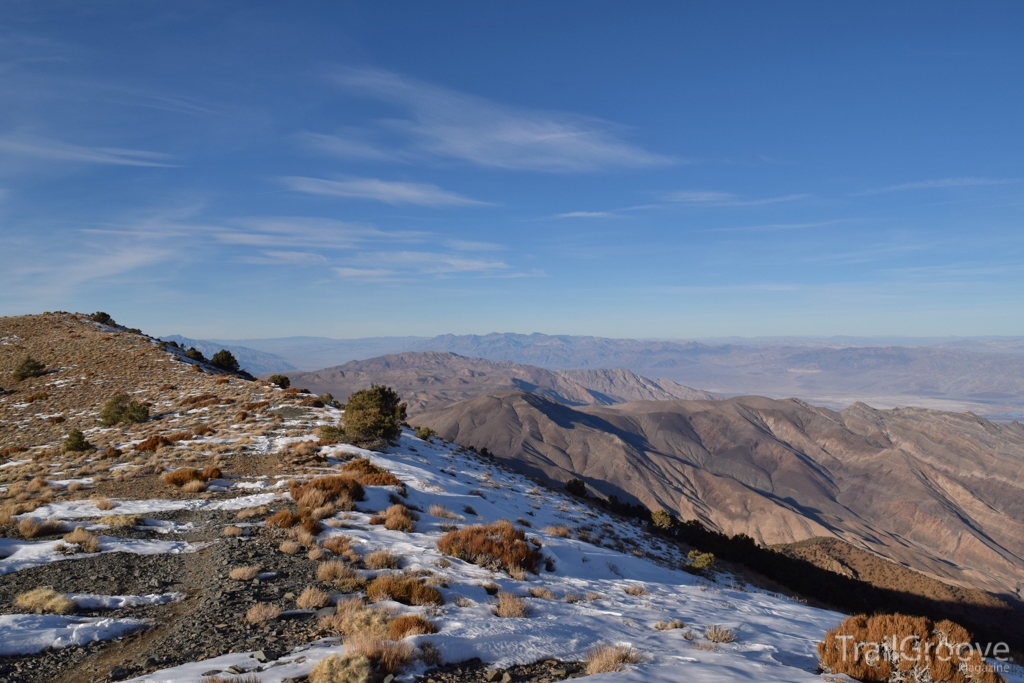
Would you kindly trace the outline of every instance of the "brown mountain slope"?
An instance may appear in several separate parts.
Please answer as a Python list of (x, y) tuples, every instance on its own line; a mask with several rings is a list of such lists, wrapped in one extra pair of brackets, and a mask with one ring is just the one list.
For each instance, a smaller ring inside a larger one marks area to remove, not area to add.
[(443, 438), (490, 451), (531, 473), (563, 481), (578, 474), (595, 490), (635, 499), (652, 508), (664, 507), (689, 519), (696, 518), (728, 534), (744, 533), (766, 544), (789, 543), (817, 536), (834, 536), (939, 579), (990, 591), (1019, 595), (1024, 585), (1024, 487), (1019, 475), (1024, 467), (1024, 427), (991, 423), (969, 414), (954, 414), (920, 409), (876, 410), (859, 403), (839, 413), (797, 401), (745, 396), (721, 401), (665, 401), (571, 408), (534, 395), (509, 391), (466, 401), (422, 415), (413, 422), (435, 428)]
[(330, 392), (336, 399), (344, 401), (351, 392), (367, 388), (372, 384), (385, 384), (397, 390), (409, 404), (409, 413), (413, 415), (484, 394), (510, 389), (536, 394), (566, 405), (604, 405), (638, 400), (715, 399), (715, 394), (689, 388), (669, 380), (650, 380), (623, 369), (607, 370), (556, 371), (504, 361), (493, 361), (466, 357), (447, 352), (411, 352), (382, 356), (306, 373), (287, 373), (293, 384), (317, 393)]

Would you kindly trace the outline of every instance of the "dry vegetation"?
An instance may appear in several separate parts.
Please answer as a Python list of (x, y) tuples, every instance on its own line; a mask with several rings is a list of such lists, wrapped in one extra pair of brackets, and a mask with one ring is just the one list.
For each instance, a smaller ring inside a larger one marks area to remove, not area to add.
[(730, 629), (717, 625), (711, 625), (705, 628), (705, 638), (710, 641), (716, 643), (731, 643), (736, 641), (736, 633)]
[(622, 671), (625, 664), (634, 664), (644, 661), (643, 655), (629, 645), (601, 644), (588, 651), (585, 657), (587, 675)]
[(246, 613), (246, 619), (249, 623), (256, 624), (262, 624), (277, 618), (281, 614), (281, 609), (276, 605), (260, 602), (252, 606)]
[(525, 600), (521, 597), (511, 593), (499, 591), (494, 611), (495, 616), (506, 618), (524, 618), (529, 616), (529, 609)]
[(432, 587), (424, 584), (418, 577), (389, 574), (379, 576), (369, 583), (366, 588), (368, 600), (374, 602), (390, 600), (409, 605), (442, 605), (444, 601), (439, 591)]
[(438, 549), (443, 553), (492, 570), (500, 569), (509, 573), (527, 571), (538, 574), (538, 563), (542, 557), (538, 548), (527, 541), (524, 530), (516, 527), (507, 520), (500, 520), (494, 523), (486, 525), (473, 525), (446, 533), (437, 543)]
[(13, 604), (17, 609), (39, 613), (68, 614), (76, 610), (75, 603), (63, 594), (56, 593), (53, 588), (47, 586), (34, 589), (16, 596)]

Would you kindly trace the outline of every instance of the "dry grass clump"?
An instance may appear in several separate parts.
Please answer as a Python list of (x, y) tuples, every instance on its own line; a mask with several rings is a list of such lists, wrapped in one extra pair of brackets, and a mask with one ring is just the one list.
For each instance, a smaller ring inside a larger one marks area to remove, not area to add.
[(305, 495), (313, 495), (312, 491), (321, 491), (324, 495), (322, 502), (318, 502), (315, 507), (344, 498), (354, 501), (364, 500), (364, 492), (362, 487), (355, 477), (350, 475), (334, 475), (315, 478), (302, 484), (294, 481), (289, 488), (289, 492), (293, 500), (297, 502), (302, 501)]
[(601, 644), (588, 651), (585, 657), (587, 675), (592, 675), (602, 673), (623, 671), (625, 664), (634, 664), (644, 661), (643, 655), (632, 647), (627, 645)]
[(180, 490), (187, 493), (200, 493), (206, 491), (207, 487), (205, 482), (200, 480), (192, 480), (181, 487)]
[(228, 678), (217, 676), (205, 676), (199, 679), (198, 683), (261, 683), (260, 679), (254, 675), (248, 675), (244, 676), (232, 676)]
[(323, 562), (318, 565), (316, 573), (317, 579), (323, 582), (330, 582), (342, 578), (347, 578), (354, 574), (354, 570), (341, 561), (337, 560), (330, 560), (332, 561)]
[(279, 551), (285, 554), (289, 554), (289, 555), (298, 553), (301, 549), (301, 545), (292, 540), (286, 540), (281, 543), (279, 547)]
[(710, 641), (716, 643), (731, 643), (736, 641), (736, 635), (734, 631), (719, 625), (711, 625), (705, 628), (705, 638)]
[(419, 578), (407, 576), (386, 575), (375, 578), (366, 588), (368, 600), (372, 602), (391, 600), (408, 605), (442, 605), (444, 601), (439, 591), (432, 587), (424, 584)]
[(189, 485), (195, 486), (192, 482), (198, 482), (204, 485), (201, 490), (205, 490), (205, 484), (207, 482), (222, 477), (222, 472), (219, 467), (211, 466), (201, 470), (190, 467), (181, 468), (164, 474), (161, 478), (166, 484), (177, 487), (184, 487), (186, 491)]
[(340, 657), (335, 654), (320, 660), (313, 668), (309, 675), (309, 683), (369, 683), (374, 680), (375, 676), (372, 664), (368, 658), (362, 655), (348, 653)]
[(18, 531), (24, 538), (29, 539), (41, 536), (47, 536), (57, 534), (64, 530), (64, 525), (59, 519), (53, 518), (42, 520), (38, 520), (31, 517), (26, 517), (21, 520), (17, 526)]
[(227, 537), (237, 537), (242, 536), (244, 532), (242, 528), (237, 526), (232, 525), (228, 525), (223, 528), (221, 535)]
[(229, 578), (233, 580), (242, 581), (250, 581), (256, 578), (260, 572), (260, 568), (256, 566), (242, 566), (233, 568), (229, 572)]
[(403, 615), (392, 620), (389, 625), (389, 634), (392, 640), (400, 640), (405, 637), (411, 635), (433, 634), (438, 632), (437, 627), (421, 615)]
[(568, 527), (564, 526), (548, 526), (543, 529), (544, 532), (552, 536), (563, 538), (568, 538), (570, 535), (570, 531)]
[(154, 452), (164, 446), (168, 446), (173, 444), (172, 440), (164, 436), (154, 435), (144, 440), (135, 446), (136, 452)]
[(266, 515), (269, 510), (266, 506), (262, 506), (258, 507), (250, 507), (239, 511), (236, 516), (236, 519), (240, 521), (253, 517)]
[(114, 528), (131, 528), (142, 524), (144, 520), (140, 515), (132, 514), (121, 514), (119, 515), (108, 515), (98, 518), (98, 523), (107, 525)]
[(89, 553), (96, 553), (99, 549), (99, 541), (97, 537), (81, 526), (76, 526), (74, 530), (70, 533), (63, 536), (64, 542), (73, 543), (79, 545), (82, 551)]
[(281, 510), (265, 519), (266, 528), (277, 527), (285, 529), (292, 527), (299, 523), (299, 518), (289, 510)]
[(301, 609), (319, 609), (327, 605), (330, 601), (330, 594), (315, 587), (307, 587), (297, 599), (295, 604)]
[(634, 596), (643, 596), (648, 595), (650, 591), (645, 587), (639, 584), (632, 584), (623, 589), (625, 593)]
[(342, 467), (342, 471), (357, 475), (360, 483), (364, 486), (402, 486), (401, 482), (395, 475), (383, 468), (373, 465), (368, 459), (360, 458), (351, 461), (347, 463)]
[(112, 510), (117, 505), (105, 497), (103, 498), (97, 499), (95, 504), (97, 508), (102, 511)]
[(374, 608), (367, 608), (363, 600), (358, 597), (340, 601), (336, 605), (335, 614), (321, 618), (319, 622), (319, 627), (344, 635), (352, 635), (356, 633), (365, 633), (380, 639), (388, 637), (390, 616), (387, 612)]
[(400, 564), (400, 556), (391, 553), (385, 550), (378, 550), (365, 557), (364, 562), (369, 569), (379, 570), (384, 569), (398, 569)]
[(76, 608), (75, 603), (65, 595), (55, 592), (53, 588), (48, 586), (34, 589), (17, 595), (14, 600), (14, 608), (40, 613), (67, 614), (74, 612)]
[(252, 624), (263, 624), (277, 618), (280, 614), (281, 610), (278, 606), (271, 604), (259, 602), (252, 606), (246, 613), (246, 620)]
[(536, 574), (541, 556), (539, 549), (527, 541), (524, 530), (513, 526), (508, 520), (500, 520), (489, 525), (473, 525), (446, 533), (437, 543), (438, 549), (443, 553), (492, 570), (502, 569), (508, 572), (516, 566)]
[(555, 599), (555, 594), (546, 587), (534, 586), (529, 589), (530, 595), (535, 598), (551, 600)]
[(498, 592), (496, 607), (493, 612), (495, 616), (506, 618), (526, 618), (529, 614), (529, 609), (524, 599), (514, 594), (506, 592)]
[(429, 507), (428, 511), (430, 515), (441, 518), (455, 519), (459, 519), (459, 516), (443, 505), (437, 504), (433, 504)]
[(669, 630), (685, 628), (686, 624), (678, 619), (674, 619), (668, 622), (662, 621), (657, 622), (654, 627), (658, 630)]
[(402, 504), (394, 504), (387, 509), (382, 515), (377, 515), (370, 519), (370, 524), (383, 524), (386, 529), (395, 531), (412, 532), (414, 529), (414, 514)]
[(329, 555), (321, 548), (318, 546), (309, 550), (307, 554), (307, 558), (312, 561), (317, 562), (323, 559)]
[[(984, 660), (979, 652), (980, 646), (967, 648), (957, 646), (974, 642), (972, 635), (956, 623), (946, 620), (935, 623), (925, 617), (914, 617), (898, 614), (876, 614), (871, 616), (859, 615), (849, 617), (825, 635), (824, 641), (818, 643), (819, 666), (824, 672), (834, 674), (842, 673), (861, 681), (895, 680), (891, 673), (909, 674), (912, 667), (917, 669), (916, 676), (904, 680), (927, 680), (941, 682), (1002, 683), (1003, 679)], [(850, 643), (881, 644), (878, 648), (870, 647), (853, 648)], [(972, 672), (972, 676), (964, 678), (963, 671)]]

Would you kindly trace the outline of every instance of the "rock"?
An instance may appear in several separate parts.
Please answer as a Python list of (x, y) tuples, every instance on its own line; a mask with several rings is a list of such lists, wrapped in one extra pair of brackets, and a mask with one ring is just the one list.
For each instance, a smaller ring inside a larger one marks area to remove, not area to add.
[(496, 680), (501, 674), (500, 670), (489, 670), (484, 673), (484, 680), (490, 683)]
[(245, 670), (235, 665), (231, 665), (233, 666), (228, 667), (227, 671), (231, 673), (236, 675), (240, 674), (245, 673)]
[(395, 677), (393, 674), (389, 674), (384, 678), (383, 683), (391, 683), (394, 681)]
[(508, 672), (504, 673), (501, 679), (501, 683), (512, 683), (512, 677)]
[(120, 681), (132, 676), (133, 671), (124, 667), (116, 666), (110, 670), (108, 677), (108, 681)]

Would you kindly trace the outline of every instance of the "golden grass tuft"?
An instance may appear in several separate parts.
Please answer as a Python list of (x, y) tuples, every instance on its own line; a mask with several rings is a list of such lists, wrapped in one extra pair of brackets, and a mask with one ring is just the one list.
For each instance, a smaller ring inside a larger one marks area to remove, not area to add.
[(232, 525), (228, 525), (223, 528), (221, 535), (227, 537), (238, 537), (242, 536), (244, 532), (242, 528), (237, 526)]
[(512, 593), (504, 592), (499, 592), (497, 596), (497, 600), (493, 615), (504, 618), (526, 618), (529, 614), (529, 609), (525, 600), (521, 597)]
[(76, 604), (65, 595), (57, 593), (52, 587), (47, 586), (34, 589), (17, 595), (14, 600), (14, 606), (18, 609), (41, 613), (68, 614), (76, 610)]
[(229, 571), (229, 578), (238, 581), (250, 581), (256, 578), (260, 572), (260, 568), (256, 566), (240, 566), (234, 568)]
[(389, 625), (389, 634), (391, 639), (396, 640), (400, 640), (405, 637), (412, 635), (433, 634), (438, 632), (437, 627), (421, 615), (403, 615), (392, 620)]
[(260, 602), (252, 606), (246, 613), (246, 620), (252, 624), (263, 624), (277, 618), (281, 614), (281, 609), (276, 605)]
[(456, 514), (446, 507), (439, 504), (432, 504), (428, 509), (429, 514), (436, 517), (442, 518), (455, 519), (459, 518)]
[(601, 644), (588, 651), (585, 657), (586, 675), (622, 671), (625, 664), (633, 664), (645, 661), (642, 653), (627, 645)]
[(97, 537), (81, 526), (76, 526), (72, 532), (64, 535), (63, 539), (65, 542), (78, 544), (85, 553), (96, 553), (99, 549), (99, 541)]
[(546, 587), (534, 586), (529, 589), (530, 595), (535, 598), (551, 600), (555, 599), (555, 594)]
[(317, 506), (322, 505), (328, 502), (341, 501), (347, 499), (354, 501), (363, 500), (364, 494), (362, 486), (352, 475), (334, 475), (315, 478), (303, 484), (294, 481), (289, 488), (289, 493), (294, 501), (299, 502), (307, 495), (312, 496), (312, 491), (321, 491), (326, 497)]
[(643, 596), (648, 595), (650, 591), (645, 587), (639, 584), (631, 584), (623, 589), (625, 593), (634, 596)]
[(332, 560), (318, 564), (316, 572), (317, 580), (324, 582), (329, 582), (338, 579), (351, 577), (355, 572), (343, 562), (338, 560)]
[(655, 624), (654, 628), (658, 630), (671, 630), (685, 628), (686, 624), (678, 619), (674, 619), (668, 622), (664, 621), (659, 621)]
[(302, 546), (296, 542), (292, 540), (284, 540), (280, 545), (278, 549), (282, 553), (291, 555), (297, 553), (301, 550)]
[(201, 472), (195, 468), (185, 467), (165, 473), (161, 478), (166, 484), (177, 487), (181, 487), (190, 482), (195, 481), (203, 481)]
[(391, 600), (404, 604), (417, 606), (426, 605), (440, 605), (444, 603), (442, 595), (435, 588), (426, 585), (418, 578), (409, 576), (385, 575), (376, 578), (367, 585), (367, 597), (370, 602), (376, 602)]
[(288, 510), (281, 510), (265, 519), (265, 523), (267, 528), (276, 527), (284, 529), (290, 528), (296, 525), (299, 521), (298, 517)]
[(364, 562), (369, 569), (377, 570), (388, 569), (398, 569), (400, 564), (400, 556), (394, 554), (386, 550), (378, 550), (368, 555), (364, 558)]
[(308, 677), (309, 683), (370, 683), (375, 677), (373, 666), (366, 656), (347, 653), (340, 657), (335, 654), (320, 660), (313, 668)]
[(64, 530), (64, 524), (58, 519), (52, 518), (40, 520), (30, 517), (25, 517), (18, 523), (17, 528), (19, 532), (24, 538), (29, 539), (41, 536), (48, 536), (57, 534)]
[(358, 633), (365, 633), (379, 639), (387, 638), (389, 634), (390, 615), (383, 610), (372, 608), (367, 608), (362, 599), (354, 598), (337, 602), (335, 614), (321, 618), (319, 622), (319, 627), (346, 636)]
[(384, 525), (387, 530), (400, 531), (408, 533), (414, 530), (414, 520), (413, 513), (405, 506), (401, 504), (396, 504), (389, 507), (384, 514)]
[(330, 595), (326, 592), (315, 587), (307, 587), (297, 599), (295, 604), (301, 609), (319, 609), (327, 605), (330, 601)]
[(502, 569), (507, 572), (517, 566), (534, 574), (538, 573), (538, 563), (542, 557), (538, 548), (533, 544), (527, 542), (524, 529), (516, 528), (509, 520), (501, 520), (487, 525), (473, 525), (446, 533), (437, 543), (438, 549), (443, 553), (492, 570)]
[(180, 487), (180, 490), (187, 493), (200, 493), (206, 491), (207, 487), (206, 483), (201, 480), (192, 480)]
[(115, 503), (104, 497), (104, 498), (97, 499), (95, 504), (97, 508), (102, 511), (107, 511), (112, 509), (116, 507), (116, 503)]
[(548, 526), (543, 529), (544, 532), (552, 536), (563, 538), (568, 538), (570, 535), (570, 531), (568, 527), (564, 526)]
[(710, 641), (716, 643), (731, 643), (736, 641), (736, 633), (730, 629), (717, 625), (708, 625), (705, 630), (705, 638)]

